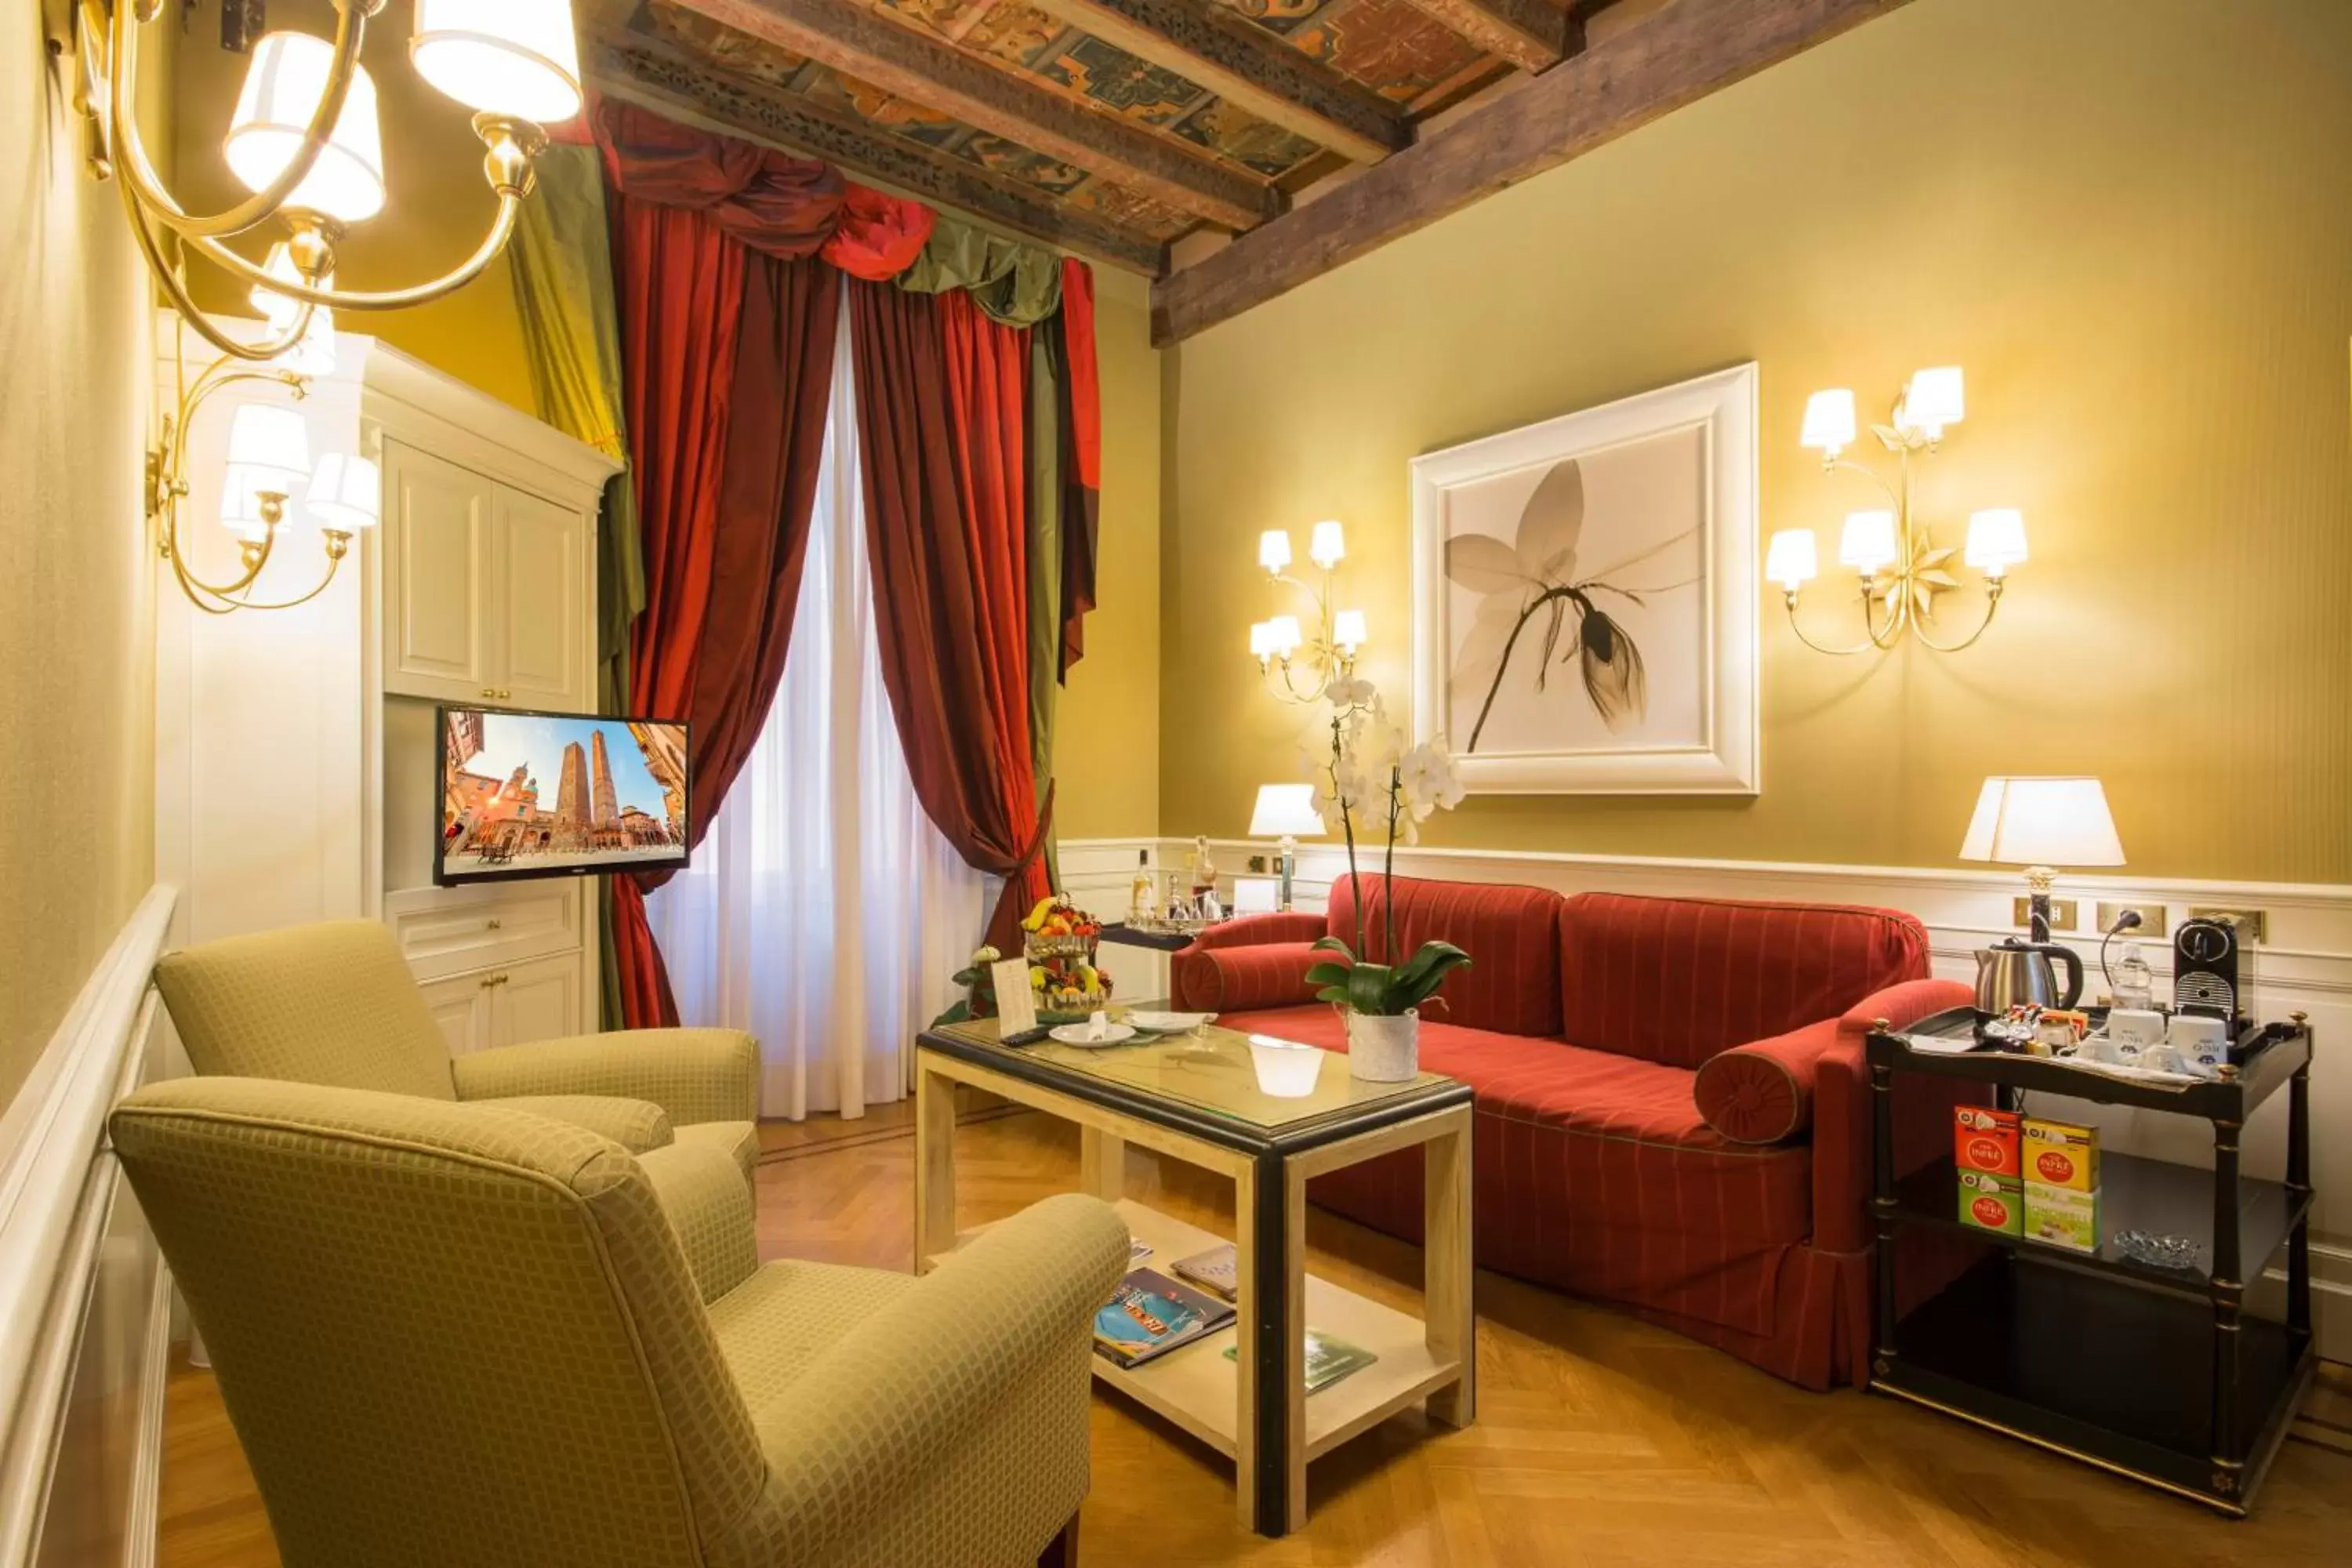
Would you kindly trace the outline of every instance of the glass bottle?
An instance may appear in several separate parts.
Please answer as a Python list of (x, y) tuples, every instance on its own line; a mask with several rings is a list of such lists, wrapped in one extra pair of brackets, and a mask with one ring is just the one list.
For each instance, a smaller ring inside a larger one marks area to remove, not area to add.
[(2152, 1006), (2154, 976), (2138, 942), (2127, 939), (2119, 943), (2120, 952), (2109, 968), (2113, 1006), (2124, 1009), (2147, 1010)]

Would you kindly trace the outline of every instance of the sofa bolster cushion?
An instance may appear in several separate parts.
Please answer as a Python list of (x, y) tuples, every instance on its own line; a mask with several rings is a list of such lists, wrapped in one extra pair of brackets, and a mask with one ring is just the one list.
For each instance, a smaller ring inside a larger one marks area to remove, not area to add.
[(1176, 1008), (1225, 1013), (1296, 1005), (1312, 1001), (1317, 988), (1307, 984), (1306, 972), (1318, 962), (1336, 959), (1337, 955), (1315, 951), (1307, 942), (1287, 942), (1241, 947), (1206, 948), (1196, 945), (1176, 953), (1171, 963), (1171, 989)]
[(1696, 1108), (1704, 1121), (1725, 1138), (1739, 1143), (1768, 1144), (1796, 1137), (1811, 1125), (1814, 1068), (1822, 1052), (1836, 1042), (1839, 1021), (1829, 1020), (1797, 1030), (1722, 1051), (1699, 1067), (1693, 1087)]

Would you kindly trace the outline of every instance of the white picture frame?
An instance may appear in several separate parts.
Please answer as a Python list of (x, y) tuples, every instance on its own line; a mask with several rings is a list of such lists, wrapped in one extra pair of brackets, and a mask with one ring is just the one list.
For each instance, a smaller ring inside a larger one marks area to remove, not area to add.
[[(1755, 795), (1760, 790), (1757, 365), (1753, 362), (1412, 459), (1413, 738), (1446, 738), (1471, 794)], [(1449, 540), (1484, 531), (1497, 543), (1479, 546), (1478, 562), (1517, 542), (1565, 464), (1576, 522), (1547, 521), (1547, 543), (1565, 526), (1570, 544), (1607, 532), (1611, 552), (1641, 562), (1625, 577), (1673, 575), (1671, 587), (1643, 579), (1638, 595), (1610, 584), (1606, 563), (1592, 582), (1539, 576), (1498, 606), (1447, 575)], [(1552, 633), (1595, 639), (1571, 647), (1567, 669), (1537, 653), (1547, 683), (1536, 686), (1519, 641), (1533, 605)], [(1654, 637), (1651, 654), (1634, 653), (1629, 701), (1624, 670), (1596, 660), (1597, 687), (1575, 658), (1628, 633)], [(1486, 679), (1498, 631), (1479, 624), (1492, 608), (1497, 624), (1517, 622)], [(1587, 509), (1587, 474), (1601, 476), (1600, 512)], [(1511, 691), (1509, 726), (1496, 722), (1496, 697)], [(1644, 498), (1640, 508), (1605, 505), (1607, 496)], [(1606, 479), (1610, 474), (1666, 477), (1662, 483)]]

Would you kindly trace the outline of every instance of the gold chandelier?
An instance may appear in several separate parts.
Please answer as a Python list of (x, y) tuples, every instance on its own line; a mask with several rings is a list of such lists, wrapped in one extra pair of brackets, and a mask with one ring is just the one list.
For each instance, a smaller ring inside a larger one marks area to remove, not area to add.
[[(134, 115), (141, 30), (166, 10), (167, 0), (65, 0), (59, 45), (79, 52), (74, 104), (85, 120), (91, 173), (117, 184), (140, 251), (182, 320), (225, 356), (190, 384), (150, 458), (148, 510), (182, 589), (205, 610), (286, 607), (320, 593), (351, 545), (351, 529), (373, 521), (373, 465), (331, 453), (313, 475), (289, 426), (242, 417), (233, 431), (224, 520), (243, 539), (243, 575), (229, 584), (204, 583), (186, 567), (178, 528), (189, 422), (206, 396), (237, 382), (278, 381), (301, 397), (310, 376), (331, 365), (332, 310), (396, 310), (443, 298), (478, 277), (509, 244), (546, 138), (542, 125), (574, 118), (583, 104), (571, 0), (415, 0), (411, 63), (431, 86), (476, 110), (472, 126), (486, 148), (483, 171), (499, 205), (488, 229), (470, 257), (439, 278), (401, 289), (361, 292), (334, 287), (337, 250), (350, 230), (384, 207), (384, 161), (373, 84), (359, 59), (368, 26), (385, 0), (337, 0), (334, 38), (276, 30), (257, 39), (222, 150), (247, 197), (213, 214), (191, 213), (164, 185), (141, 141)], [(327, 556), (326, 578), (301, 597), (266, 605), (248, 596), (277, 541), (293, 484), (307, 477)], [(181, 267), (194, 255), (248, 287), (268, 329), (234, 330), (196, 305)], [(276, 225), (283, 234), (258, 262), (226, 243)], [(240, 447), (260, 451), (268, 461), (241, 461)]]
[(1362, 610), (1335, 608), (1334, 571), (1346, 553), (1342, 523), (1329, 519), (1314, 524), (1309, 534), (1309, 556), (1318, 569), (1318, 581), (1312, 585), (1288, 574), (1292, 560), (1289, 532), (1272, 529), (1260, 535), (1259, 563), (1273, 582), (1286, 584), (1305, 595), (1311, 605), (1311, 623), (1305, 628), (1294, 615), (1280, 615), (1250, 626), (1249, 649), (1274, 695), (1286, 701), (1304, 705), (1321, 701), (1331, 680), (1352, 675), (1359, 649), (1369, 639)]

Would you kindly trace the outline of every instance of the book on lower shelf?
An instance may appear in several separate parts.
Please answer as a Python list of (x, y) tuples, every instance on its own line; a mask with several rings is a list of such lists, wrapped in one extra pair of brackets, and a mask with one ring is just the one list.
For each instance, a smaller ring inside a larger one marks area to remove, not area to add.
[(1139, 1366), (1171, 1350), (1213, 1332), (1234, 1321), (1234, 1307), (1150, 1268), (1132, 1270), (1115, 1289), (1112, 1300), (1097, 1310), (1095, 1328), (1096, 1352), (1123, 1367)]
[(1176, 1273), (1181, 1279), (1202, 1288), (1231, 1302), (1237, 1298), (1237, 1253), (1234, 1244), (1228, 1243), (1177, 1260), (1173, 1266)]
[[(1310, 1326), (1305, 1330), (1305, 1389), (1310, 1395), (1378, 1360), (1377, 1353)], [(1227, 1348), (1226, 1358), (1237, 1360), (1238, 1346)]]

